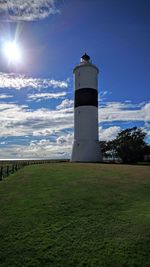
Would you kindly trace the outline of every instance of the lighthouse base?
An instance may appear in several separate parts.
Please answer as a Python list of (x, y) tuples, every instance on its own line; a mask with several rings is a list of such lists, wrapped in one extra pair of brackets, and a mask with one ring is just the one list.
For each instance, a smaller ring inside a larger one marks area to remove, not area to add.
[(87, 140), (75, 140), (73, 146), (72, 154), (71, 158), (71, 162), (101, 162), (102, 160), (101, 152), (99, 142), (97, 141), (91, 140), (93, 141)]

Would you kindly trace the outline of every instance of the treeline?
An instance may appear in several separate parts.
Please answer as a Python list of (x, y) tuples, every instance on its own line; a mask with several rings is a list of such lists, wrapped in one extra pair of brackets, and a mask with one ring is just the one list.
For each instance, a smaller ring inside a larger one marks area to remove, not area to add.
[(107, 159), (115, 161), (119, 161), (123, 163), (128, 163), (126, 164), (141, 162), (146, 161), (150, 161), (150, 145), (145, 142), (146, 133), (143, 129), (135, 127), (131, 128), (129, 128), (120, 132), (114, 140), (110, 141), (101, 141), (100, 144), (103, 159)]

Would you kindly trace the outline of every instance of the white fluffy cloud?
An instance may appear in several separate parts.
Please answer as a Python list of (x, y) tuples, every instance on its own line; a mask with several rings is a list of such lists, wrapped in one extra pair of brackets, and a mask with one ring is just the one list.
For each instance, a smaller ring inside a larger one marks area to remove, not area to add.
[(9, 99), (7, 98), (12, 98), (13, 96), (12, 95), (2, 94), (0, 96), (0, 100)]
[(0, 72), (0, 88), (14, 89), (19, 90), (24, 88), (39, 89), (44, 89), (49, 87), (56, 88), (62, 88), (60, 89), (68, 88), (68, 82), (66, 81), (59, 81), (52, 79), (45, 79), (37, 78), (27, 77), (23, 75), (17, 75), (13, 73), (7, 74), (9, 73), (4, 73)]
[(66, 135), (61, 135), (57, 138), (56, 142), (58, 143), (56, 144), (63, 145), (66, 143), (67, 144), (71, 144), (73, 141), (73, 134), (64, 134)]
[[(55, 110), (51, 110), (42, 108), (36, 110), (32, 110), (26, 105), (19, 105), (11, 103), (0, 103), (0, 123), (1, 127), (0, 132), (1, 142), (4, 142), (4, 138), (13, 137), (17, 140), (18, 137), (23, 138), (27, 145), (21, 145), (12, 143), (9, 147), (3, 143), (3, 147), (1, 151), (1, 157), (39, 157), (62, 158), (70, 156), (73, 138), (73, 104), (72, 100), (65, 99)], [(149, 134), (148, 122), (150, 119), (150, 103), (139, 105), (133, 105), (129, 107), (129, 103), (122, 103), (117, 102), (113, 103), (108, 103), (99, 109), (100, 123), (105, 122), (105, 125), (111, 121), (113, 125), (104, 129), (101, 125), (99, 128), (99, 134), (100, 140), (110, 140), (116, 137), (116, 136), (121, 129), (119, 126), (115, 126), (115, 122), (118, 121), (122, 122), (134, 120), (136, 126), (136, 121), (145, 122), (145, 128)], [(38, 140), (34, 140), (29, 143), (25, 140), (30, 140), (34, 138)]]
[(146, 103), (142, 109), (143, 114), (145, 122), (150, 122), (150, 103), (147, 103), (147, 105)]
[[(61, 104), (55, 110), (51, 110), (42, 108), (34, 110), (30, 110), (27, 105), (21, 105), (4, 103), (0, 103), (0, 112), (1, 114), (0, 119), (0, 123), (1, 127), (0, 136), (24, 136), (28, 135), (37, 136), (47, 136), (52, 133), (71, 128), (73, 129), (73, 114), (74, 110), (72, 106), (72, 100), (63, 100)], [(150, 121), (150, 102), (141, 107), (137, 110), (130, 110), (124, 109), (125, 105), (118, 103), (109, 103), (104, 107), (99, 109), (99, 122), (110, 122), (115, 123), (115, 121), (141, 121), (146, 122)], [(111, 133), (105, 130), (100, 129), (102, 134), (109, 137), (109, 134), (112, 135), (112, 131), (115, 132), (119, 130), (118, 126), (111, 128)]]
[(30, 135), (35, 136), (42, 135), (42, 132), (45, 136), (49, 133), (57, 132), (65, 129), (72, 128), (73, 126), (73, 112), (70, 112), (70, 110), (54, 110), (44, 109), (30, 110), (27, 106), (23, 106), (15, 104), (7, 104), (1, 103), (0, 106), (0, 114), (1, 112), (0, 123), (1, 127), (0, 136), (23, 136)]
[(59, 110), (69, 108), (73, 108), (74, 101), (72, 100), (66, 99), (62, 101), (61, 104), (57, 106), (58, 111)]
[(72, 145), (72, 139), (70, 134), (70, 138), (66, 137), (68, 142), (60, 143), (56, 141), (51, 141), (47, 139), (35, 140), (31, 141), (29, 144), (25, 145), (11, 145), (8, 147), (4, 147), (3, 149), (3, 153), (2, 157), (5, 158), (9, 157), (24, 158), (32, 158), (36, 157), (45, 158), (70, 158), (71, 151)]
[(55, 3), (57, 2), (54, 0), (25, 0), (27, 1), (21, 0), (1, 0), (0, 3), (0, 12), (1, 18), (4, 20), (17, 21), (31, 21), (36, 20), (43, 19), (49, 16), (50, 15), (58, 13), (59, 11), (56, 7)]
[(113, 140), (121, 130), (121, 127), (117, 126), (114, 126), (104, 129), (101, 127), (99, 127), (99, 139), (100, 141), (104, 141)]
[(56, 99), (61, 98), (65, 96), (66, 96), (67, 93), (65, 92), (60, 92), (58, 93), (45, 93), (33, 94), (29, 94), (28, 97), (29, 99), (34, 100), (40, 101), (50, 99)]
[(148, 103), (142, 106), (140, 104), (138, 105), (134, 105), (130, 103), (111, 102), (108, 102), (107, 104), (99, 108), (99, 120), (102, 121), (108, 122), (121, 121), (150, 121), (150, 103)]

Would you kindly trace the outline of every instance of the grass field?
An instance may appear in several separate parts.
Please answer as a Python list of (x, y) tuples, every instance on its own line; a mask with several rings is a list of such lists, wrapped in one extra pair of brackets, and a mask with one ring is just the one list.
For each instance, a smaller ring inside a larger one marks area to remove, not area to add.
[(60, 163), (50, 163), (52, 164), (34, 165), (28, 166), (11, 175), (0, 183), (0, 267), (16, 267), (33, 266), (38, 267), (42, 266), (63, 267), (99, 267), (104, 266), (125, 267), (129, 266), (140, 267), (150, 266), (150, 166), (135, 166), (104, 164), (82, 164)]

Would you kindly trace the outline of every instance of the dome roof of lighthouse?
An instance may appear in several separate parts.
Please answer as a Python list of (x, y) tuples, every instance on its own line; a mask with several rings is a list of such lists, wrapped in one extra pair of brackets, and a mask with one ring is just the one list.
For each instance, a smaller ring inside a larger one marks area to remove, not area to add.
[(89, 56), (85, 53), (81, 58), (83, 59), (81, 60), (89, 61), (90, 60), (90, 56)]

